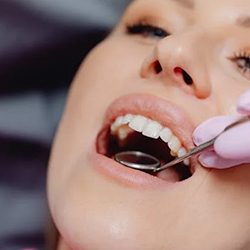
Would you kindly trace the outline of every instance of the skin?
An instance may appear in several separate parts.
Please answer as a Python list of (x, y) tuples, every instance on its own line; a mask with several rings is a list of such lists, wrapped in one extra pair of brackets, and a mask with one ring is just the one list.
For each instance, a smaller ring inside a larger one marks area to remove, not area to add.
[[(227, 250), (250, 249), (250, 169), (247, 165), (224, 170), (206, 169), (197, 164), (195, 175), (176, 188), (133, 188), (107, 177), (94, 170), (89, 159), (88, 154), (102, 126), (106, 111), (109, 105), (119, 97), (126, 94), (145, 93), (173, 102), (184, 110), (192, 121), (194, 127), (210, 117), (218, 115), (236, 113), (235, 108), (238, 97), (250, 87), (250, 74), (241, 70), (236, 61), (229, 59), (243, 51), (249, 54), (250, 28), (235, 25), (236, 16), (250, 12), (250, 2), (246, 0), (219, 0), (215, 1), (195, 0), (193, 4), (184, 1), (160, 0), (136, 0), (129, 7), (114, 31), (87, 56), (74, 80), (69, 94), (68, 101), (56, 138), (50, 160), (48, 180), (48, 194), (51, 213), (61, 237), (58, 249), (91, 250), (104, 249), (139, 250), (165, 249), (190, 250), (206, 249)], [(168, 31), (171, 35), (165, 38), (125, 34), (125, 24), (134, 24), (142, 19), (151, 24)], [(184, 69), (193, 79), (192, 85), (187, 85), (178, 71), (173, 71), (178, 67)], [(157, 60), (162, 66), (162, 74), (157, 74), (151, 67)]]

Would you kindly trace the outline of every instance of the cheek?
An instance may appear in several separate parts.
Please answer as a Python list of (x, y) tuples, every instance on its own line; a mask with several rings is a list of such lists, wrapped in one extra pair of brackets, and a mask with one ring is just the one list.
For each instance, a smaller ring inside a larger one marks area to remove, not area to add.
[[(140, 78), (140, 72), (143, 61), (150, 52), (151, 48), (147, 46), (141, 46), (123, 37), (119, 38), (110, 36), (112, 37), (105, 40), (96, 47), (88, 56), (83, 64), (79, 73), (82, 83), (84, 83), (82, 87), (88, 90), (105, 89), (105, 93), (110, 90), (109, 87), (113, 90), (120, 88), (121, 89), (127, 88), (133, 84), (132, 80)], [(85, 85), (87, 81), (89, 84)]]
[(83, 150), (88, 150), (88, 146), (93, 142), (96, 134), (100, 129), (103, 117), (108, 106), (116, 97), (129, 91), (128, 86), (132, 81), (133, 70), (136, 71), (134, 66), (137, 62), (132, 65), (127, 62), (134, 61), (121, 48), (116, 46), (112, 41), (107, 40), (96, 47), (87, 57), (82, 64), (72, 84), (67, 103), (54, 146), (50, 161), (50, 176), (50, 189), (56, 194), (65, 183), (67, 176), (70, 176), (72, 171), (68, 166), (77, 159)]
[(226, 74), (223, 70), (219, 69), (220, 70), (215, 70), (211, 71), (210, 75), (211, 77), (210, 79), (212, 87), (213, 92), (212, 93), (213, 102), (215, 102), (217, 106), (218, 111), (218, 115), (230, 114), (234, 114), (237, 113), (236, 107), (239, 96), (243, 93), (248, 89), (250, 88), (250, 82), (247, 81), (242, 78)]

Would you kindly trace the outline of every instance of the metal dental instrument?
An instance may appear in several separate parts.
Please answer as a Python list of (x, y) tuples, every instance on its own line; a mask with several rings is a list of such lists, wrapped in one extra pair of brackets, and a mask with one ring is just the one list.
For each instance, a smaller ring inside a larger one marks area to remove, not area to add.
[(114, 158), (116, 161), (128, 167), (140, 170), (142, 170), (150, 172), (158, 172), (175, 165), (189, 158), (194, 155), (198, 154), (212, 146), (217, 138), (219, 136), (224, 132), (235, 126), (236, 126), (250, 120), (249, 116), (245, 116), (227, 126), (223, 131), (216, 136), (210, 140), (201, 144), (200, 145), (189, 150), (189, 152), (184, 155), (180, 157), (175, 158), (174, 160), (168, 163), (161, 166), (160, 165), (160, 161), (155, 157), (149, 154), (138, 151), (126, 151), (117, 153)]

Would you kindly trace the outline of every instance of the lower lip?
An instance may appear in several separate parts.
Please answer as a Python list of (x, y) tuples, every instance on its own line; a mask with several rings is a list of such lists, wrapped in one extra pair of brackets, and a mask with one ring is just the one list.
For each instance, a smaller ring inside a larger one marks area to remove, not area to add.
[(89, 155), (90, 164), (93, 168), (95, 170), (108, 178), (112, 179), (112, 180), (124, 185), (132, 187), (141, 188), (159, 188), (172, 187), (177, 185), (175, 184), (180, 184), (183, 182), (168, 182), (156, 177), (138, 170), (133, 169), (126, 167), (111, 159), (101, 154), (97, 153), (95, 149), (92, 149)]

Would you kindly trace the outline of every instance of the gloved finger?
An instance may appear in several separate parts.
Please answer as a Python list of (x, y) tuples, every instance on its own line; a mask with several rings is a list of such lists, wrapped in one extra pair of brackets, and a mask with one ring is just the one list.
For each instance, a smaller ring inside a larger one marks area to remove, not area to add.
[(241, 95), (238, 101), (237, 108), (238, 112), (243, 113), (241, 114), (246, 114), (250, 115), (250, 91), (245, 92), (243, 95)]
[(202, 166), (209, 168), (224, 169), (239, 165), (241, 165), (243, 162), (240, 160), (228, 160), (220, 157), (213, 151), (207, 151), (203, 153), (197, 158)]
[(193, 137), (193, 142), (196, 144), (194, 145), (198, 145), (211, 139), (218, 135), (219, 133), (223, 131), (225, 127), (239, 119), (242, 116), (240, 115), (234, 115), (230, 116), (219, 116), (211, 118), (202, 123), (194, 130)]
[(246, 162), (250, 162), (250, 122), (246, 122), (246, 123), (241, 124), (236, 127), (234, 127), (225, 132), (217, 138), (214, 144), (214, 149), (219, 156), (226, 159), (236, 160), (239, 159)]

